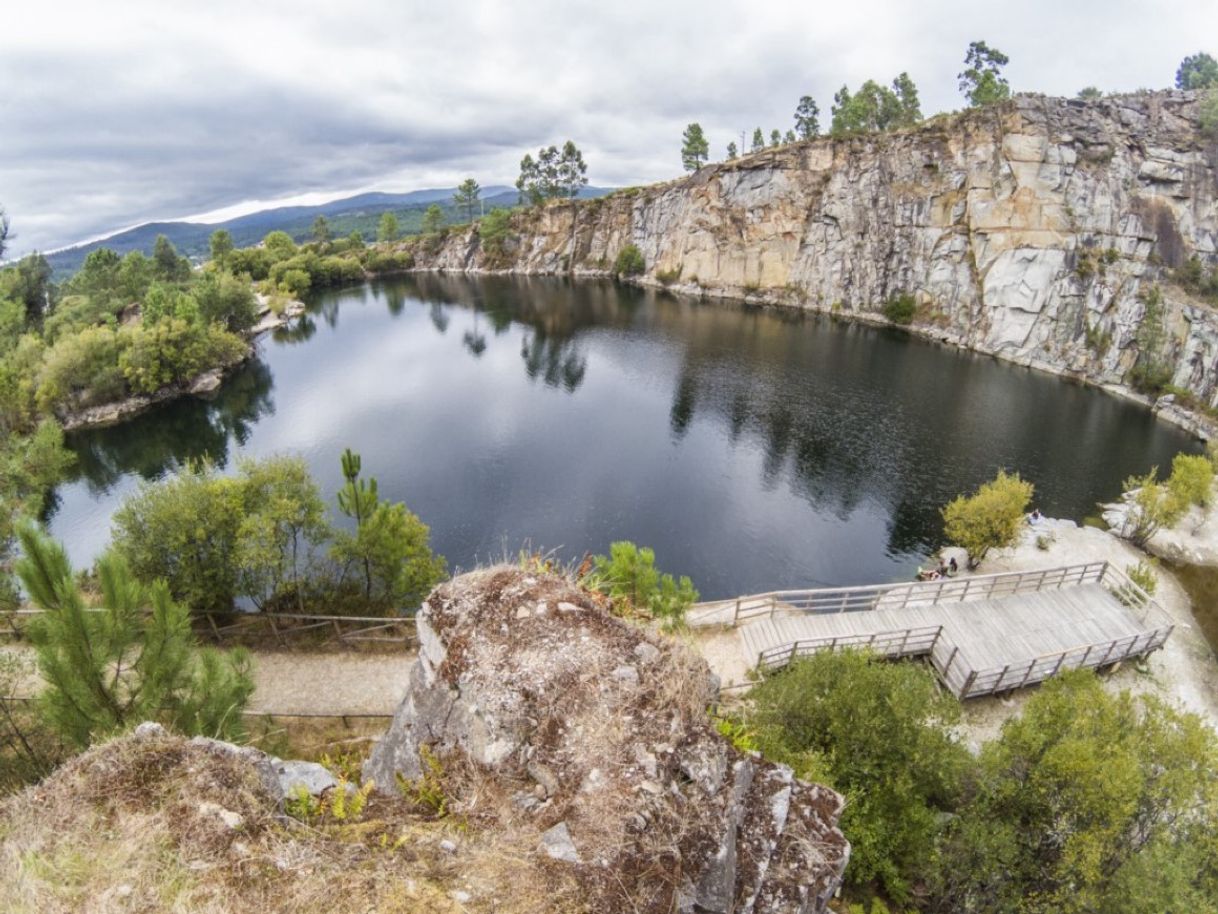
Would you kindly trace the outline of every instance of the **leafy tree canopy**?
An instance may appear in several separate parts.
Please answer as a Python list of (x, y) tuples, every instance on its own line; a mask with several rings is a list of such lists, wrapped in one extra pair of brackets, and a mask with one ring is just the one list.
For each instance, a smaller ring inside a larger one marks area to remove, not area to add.
[(971, 496), (959, 496), (942, 509), (945, 533), (949, 541), (967, 550), (971, 567), (975, 567), (983, 560), (990, 549), (1006, 547), (1014, 543), (1022, 527), (1033, 492), (1033, 483), (1023, 481), (1017, 473), (1009, 475), (1001, 469), (995, 479), (984, 484)]
[(687, 171), (695, 171), (705, 163), (709, 156), (709, 145), (699, 124), (695, 122), (690, 124), (686, 127), (682, 137), (681, 157), (683, 168)]
[(550, 199), (561, 198), (574, 198), (588, 182), (586, 175), (587, 167), (581, 152), (569, 139), (560, 150), (555, 146), (540, 149), (536, 159), (527, 153), (521, 162), (520, 173), (516, 185), (521, 201), (536, 205)]
[(960, 90), (965, 96), (971, 106), (982, 106), (995, 103), (1009, 98), (1010, 90), (1008, 82), (1001, 74), (1001, 69), (1009, 63), (1009, 58), (996, 48), (991, 48), (983, 41), (973, 41), (966, 52), (965, 68), (958, 76)]
[(1199, 52), (1183, 59), (1176, 73), (1175, 84), (1178, 89), (1193, 90), (1207, 89), (1218, 86), (1218, 60), (1206, 52)]
[(819, 134), (819, 109), (816, 102), (811, 96), (806, 95), (801, 97), (794, 114), (795, 124), (795, 130), (799, 138), (804, 140), (811, 139)]

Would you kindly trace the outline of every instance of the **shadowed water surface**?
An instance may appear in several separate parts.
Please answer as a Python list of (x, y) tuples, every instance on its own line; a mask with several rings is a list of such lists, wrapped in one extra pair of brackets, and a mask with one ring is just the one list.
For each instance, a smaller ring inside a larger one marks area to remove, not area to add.
[(197, 456), (231, 468), (239, 455), (302, 454), (330, 499), (341, 481), (338, 455), (347, 445), (362, 453), (365, 472), (378, 477), (383, 496), (406, 501), (432, 528), (433, 546), (462, 568), (522, 546), (560, 547), (568, 559), (624, 538), (653, 546), (663, 568), (691, 575), (706, 598), (777, 588), (905, 579), (940, 536), (939, 505), (1005, 467), (1037, 482), (1037, 504), (1048, 514), (1080, 519), (1119, 490), (1123, 478), (1197, 446), (1142, 408), (1058, 379), (887, 331), (807, 315), (684, 300), (604, 283), (559, 280), (423, 276), (319, 295), (301, 327), (262, 341), (260, 357), (231, 379), (212, 402), (184, 399), (117, 428), (78, 433), (69, 439), (79, 458), (78, 477), (58, 490), (51, 527), (81, 564), (97, 554), (109, 536), (109, 516), (140, 479), (155, 479)]

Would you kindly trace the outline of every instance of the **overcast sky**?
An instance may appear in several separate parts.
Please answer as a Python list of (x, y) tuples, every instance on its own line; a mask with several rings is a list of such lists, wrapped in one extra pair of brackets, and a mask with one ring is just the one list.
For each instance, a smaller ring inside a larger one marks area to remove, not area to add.
[(517, 2), (346, 0), (322, 3), (251, 0), (182, 4), (156, 0), (11, 0), (0, 7), (0, 199), (18, 236), (13, 253), (55, 247), (149, 220), (194, 216), (224, 208), (230, 214), (305, 195), (332, 197), (365, 189), (402, 190), (451, 185), (471, 174), (483, 184), (513, 183), (522, 153), (572, 137), (584, 151), (593, 185), (627, 185), (668, 178), (680, 173), (679, 138), (684, 125), (696, 119), (706, 129), (715, 159), (741, 130), (789, 128), (798, 96), (812, 93), (825, 114), (837, 87), (908, 71), (920, 89), (925, 114), (961, 107), (956, 80), (968, 41), (982, 38), (1012, 57), (1007, 73), (1014, 89), (1071, 95), (1090, 83), (1108, 91), (1170, 86), (1180, 58), (1203, 48), (1218, 55), (1218, 0), (1007, 0), (731, 2), (660, 0)]

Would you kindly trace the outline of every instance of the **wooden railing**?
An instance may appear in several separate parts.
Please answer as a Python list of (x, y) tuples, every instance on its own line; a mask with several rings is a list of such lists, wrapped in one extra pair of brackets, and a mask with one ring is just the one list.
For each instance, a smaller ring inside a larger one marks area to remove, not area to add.
[(690, 608), (687, 617), (690, 625), (735, 625), (747, 619), (779, 613), (822, 614), (904, 608), (911, 605), (926, 605), (987, 599), (1103, 581), (1106, 573), (1114, 571), (1105, 561), (1033, 571), (1012, 572), (941, 579), (930, 581), (808, 590), (777, 591), (697, 604)]
[(902, 657), (930, 653), (942, 632), (942, 626), (923, 626), (896, 631), (868, 634), (857, 634), (799, 640), (763, 651), (759, 655), (757, 665), (764, 671), (772, 671), (787, 665), (797, 657), (826, 650), (864, 649), (883, 656)]
[(732, 604), (731, 625), (743, 618), (777, 612), (810, 613), (852, 612), (999, 597), (1098, 582), (1121, 601), (1146, 630), (1134, 635), (1078, 646), (997, 667), (978, 670), (968, 668), (957, 646), (943, 634), (942, 626), (907, 627), (866, 634), (849, 634), (797, 640), (760, 651), (756, 665), (762, 672), (773, 672), (805, 654), (851, 648), (869, 650), (881, 656), (904, 657), (930, 654), (930, 662), (942, 682), (961, 699), (1011, 690), (1042, 681), (1068, 669), (1104, 667), (1134, 657), (1142, 657), (1162, 647), (1174, 629), (1174, 621), (1145, 590), (1117, 568), (1105, 562), (1028, 572), (991, 575), (953, 580), (821, 591), (788, 591), (742, 598), (734, 603), (701, 604), (714, 610)]
[[(372, 617), (278, 613), (201, 613), (193, 616), (196, 629), (201, 636), (210, 638), (218, 644), (271, 642), (283, 648), (310, 635), (318, 645), (339, 644), (350, 646), (369, 644), (404, 646), (415, 643), (417, 637), (414, 616)], [(24, 609), (0, 615), (0, 636), (20, 640), (25, 638), (28, 621), (42, 614), (44, 610)]]
[(1145, 656), (1164, 645), (1173, 628), (1169, 626), (1098, 644), (1083, 645), (1018, 663), (989, 669), (969, 672), (961, 685), (955, 686), (941, 670), (941, 678), (962, 699), (1007, 691), (1045, 680), (1067, 670), (1085, 668), (1100, 668), (1132, 658)]

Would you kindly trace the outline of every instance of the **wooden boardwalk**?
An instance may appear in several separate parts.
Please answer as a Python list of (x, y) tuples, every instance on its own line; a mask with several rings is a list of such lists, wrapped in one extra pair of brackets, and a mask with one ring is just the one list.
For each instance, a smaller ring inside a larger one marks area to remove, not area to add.
[[(1039, 682), (1067, 669), (1104, 667), (1132, 657), (1142, 657), (1163, 645), (1174, 624), (1140, 588), (1106, 562), (1037, 572), (982, 576), (913, 585), (783, 593), (779, 600), (767, 595), (698, 606), (693, 612), (694, 624), (735, 624), (748, 665), (774, 671), (799, 656), (824, 650), (865, 648), (887, 657), (927, 656), (942, 682), (961, 699), (995, 693)], [(726, 617), (724, 607), (732, 606), (732, 618)]]

